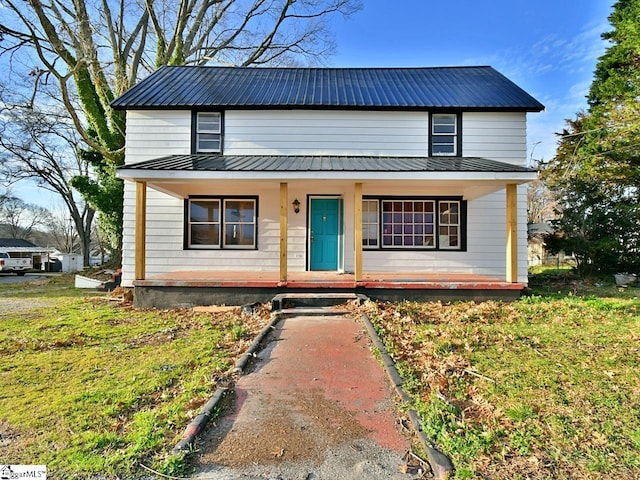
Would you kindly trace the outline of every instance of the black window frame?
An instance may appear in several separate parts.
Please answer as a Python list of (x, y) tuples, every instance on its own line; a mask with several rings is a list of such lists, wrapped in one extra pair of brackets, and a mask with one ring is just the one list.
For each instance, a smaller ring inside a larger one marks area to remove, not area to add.
[[(215, 110), (196, 110), (192, 111), (191, 124), (191, 154), (222, 154), (224, 149), (224, 112)], [(219, 114), (220, 118), (220, 125), (219, 140), (220, 148), (216, 151), (207, 150), (207, 151), (198, 149), (198, 118), (199, 114)]]
[[(259, 249), (258, 239), (259, 227), (259, 196), (251, 195), (194, 195), (185, 199), (184, 204), (184, 220), (183, 249), (188, 250), (245, 251), (254, 251)], [(192, 223), (190, 219), (190, 206), (192, 201), (199, 201), (197, 200), (219, 201), (220, 216), (219, 220), (218, 245), (211, 244), (195, 245), (191, 244), (190, 228)], [(228, 245), (225, 241), (225, 226), (233, 222), (226, 221), (225, 202), (230, 201), (240, 201), (238, 200), (254, 201), (254, 215), (253, 232), (254, 238), (253, 245), (247, 246)]]
[[(429, 112), (428, 141), (429, 156), (438, 157), (451, 157), (453, 158), (462, 157), (462, 112), (443, 111)], [(453, 116), (455, 119), (455, 153), (453, 154), (434, 153), (433, 150), (434, 137), (438, 136), (433, 134), (434, 122), (434, 117), (439, 115), (448, 116)]]
[[(364, 245), (364, 235), (362, 248), (366, 251), (426, 251), (449, 252), (467, 252), (467, 201), (461, 196), (380, 196), (368, 195), (363, 197), (363, 201), (378, 201), (378, 227), (377, 246), (368, 245)], [(383, 201), (395, 201), (434, 202), (434, 241), (435, 245), (431, 246), (385, 246), (383, 237), (384, 223)], [(441, 202), (457, 202), (459, 206), (459, 221), (458, 225), (459, 229), (459, 247), (444, 247), (440, 245), (440, 208)]]

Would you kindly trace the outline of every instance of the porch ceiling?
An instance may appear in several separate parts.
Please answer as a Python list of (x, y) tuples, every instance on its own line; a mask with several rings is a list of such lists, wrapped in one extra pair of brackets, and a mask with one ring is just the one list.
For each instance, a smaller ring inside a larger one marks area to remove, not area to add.
[[(363, 195), (379, 195), (391, 189), (397, 194), (398, 186), (408, 195), (416, 195), (420, 192), (428, 191), (431, 195), (461, 195), (467, 200), (473, 200), (503, 189), (507, 183), (525, 183), (517, 181), (508, 182), (503, 180), (484, 181), (460, 180), (399, 180), (389, 179), (359, 182), (363, 184)], [(208, 195), (214, 190), (221, 190), (228, 189), (230, 185), (228, 180), (194, 180), (186, 182), (147, 180), (147, 187), (180, 199), (184, 199), (194, 195)], [(346, 192), (353, 188), (355, 181), (351, 180), (335, 180), (315, 179), (313, 180), (295, 180), (287, 181), (290, 191), (302, 190), (306, 192), (316, 194), (329, 193), (338, 195), (342, 192)], [(239, 190), (241, 183), (244, 191), (265, 191), (272, 190), (276, 192), (282, 179), (275, 180), (254, 180), (234, 181), (231, 188)]]

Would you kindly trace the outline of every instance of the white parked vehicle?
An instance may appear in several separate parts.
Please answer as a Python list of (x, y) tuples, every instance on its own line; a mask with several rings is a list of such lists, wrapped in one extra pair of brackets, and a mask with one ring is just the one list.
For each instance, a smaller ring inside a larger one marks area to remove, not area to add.
[(28, 271), (33, 269), (33, 261), (31, 256), (25, 257), (11, 257), (6, 251), (0, 251), (0, 273), (16, 273), (17, 275), (22, 276)]

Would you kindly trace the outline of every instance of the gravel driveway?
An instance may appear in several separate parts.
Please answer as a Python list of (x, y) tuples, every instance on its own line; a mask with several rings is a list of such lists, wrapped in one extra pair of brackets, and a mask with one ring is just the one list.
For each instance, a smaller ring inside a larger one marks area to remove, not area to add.
[(0, 274), (0, 284), (15, 283), (20, 283), (20, 282), (40, 280), (45, 278), (45, 276), (37, 274), (32, 273), (28, 273), (28, 274), (21, 276), (10, 274)]
[(8, 297), (6, 298), (0, 297), (0, 316), (10, 313), (26, 313), (32, 310), (43, 308), (53, 305), (54, 301), (46, 299), (37, 299), (31, 298), (27, 299), (23, 299), (15, 297)]

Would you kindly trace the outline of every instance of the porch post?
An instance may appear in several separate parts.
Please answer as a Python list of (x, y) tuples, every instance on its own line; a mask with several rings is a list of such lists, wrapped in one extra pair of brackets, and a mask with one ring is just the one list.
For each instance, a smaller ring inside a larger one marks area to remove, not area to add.
[(518, 249), (517, 228), (518, 224), (517, 213), (517, 184), (508, 184), (506, 187), (506, 232), (507, 236), (506, 241), (506, 282), (516, 283), (518, 279)]
[(287, 281), (287, 264), (288, 236), (288, 183), (280, 183), (280, 258), (279, 275), (280, 281), (285, 282)]
[(146, 182), (136, 181), (135, 223), (135, 280), (144, 280), (146, 274), (145, 270), (146, 266), (146, 204), (147, 186)]
[(355, 258), (354, 281), (358, 282), (362, 280), (363, 263), (362, 256), (363, 251), (362, 244), (363, 235), (362, 230), (362, 183), (355, 183), (354, 194), (354, 200), (355, 206), (354, 211), (355, 249)]

